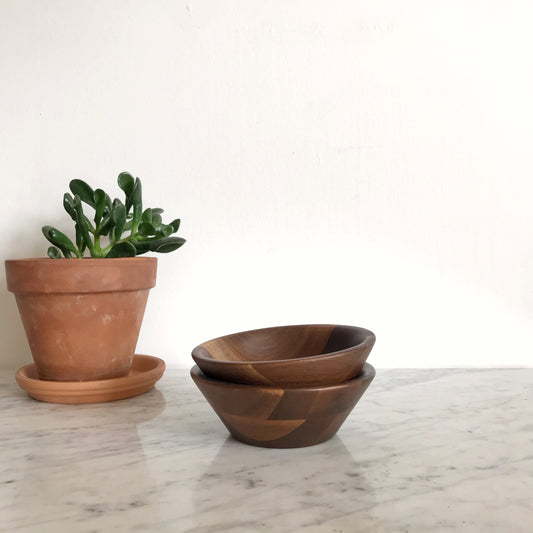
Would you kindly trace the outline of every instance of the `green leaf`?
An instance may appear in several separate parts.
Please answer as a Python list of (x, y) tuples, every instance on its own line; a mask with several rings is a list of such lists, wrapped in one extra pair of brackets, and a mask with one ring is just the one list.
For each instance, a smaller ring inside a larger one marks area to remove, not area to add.
[(114, 240), (119, 240), (123, 232), (126, 221), (126, 209), (124, 205), (119, 202), (114, 207), (112, 213), (113, 222), (115, 227), (114, 232)]
[(95, 211), (95, 215), (94, 219), (97, 230), (103, 215), (106, 205), (106, 193), (101, 189), (97, 189), (94, 191)]
[(89, 222), (85, 216), (83, 210), (81, 202), (81, 198), (77, 194), (74, 196), (74, 200), (73, 204), (76, 211), (76, 221), (79, 227), (79, 229), (82, 238), (90, 252), (92, 257), (96, 257), (96, 251), (93, 243), (90, 237), (89, 232)]
[(58, 248), (62, 251), (65, 258), (70, 258), (72, 253), (79, 257), (81, 255), (78, 250), (69, 238), (64, 234), (62, 232), (51, 226), (44, 226), (42, 229), (42, 233), (49, 242)]
[(70, 193), (65, 193), (63, 199), (63, 205), (65, 210), (71, 217), (75, 222), (76, 219), (76, 212), (74, 206), (74, 200)]
[(165, 211), (164, 210), (160, 208), (152, 208), (152, 213), (153, 215), (158, 214), (160, 215), (161, 214)]
[(131, 201), (133, 206), (137, 208), (138, 211), (140, 211), (140, 215), (142, 215), (142, 186), (140, 178), (136, 178), (134, 187), (131, 194)]
[[(78, 203), (81, 207), (81, 202), (80, 198), (77, 195), (72, 198), (72, 203), (71, 203), (73, 211), (73, 219), (76, 223), (77, 221), (77, 207)], [(94, 234), (95, 230), (90, 220), (84, 215), (83, 214), (83, 218), (88, 229), (90, 231)], [(69, 194), (67, 192), (65, 196)], [(69, 201), (68, 199), (67, 202)]]
[(119, 187), (124, 191), (125, 195), (125, 203), (127, 214), (129, 212), (133, 203), (131, 197), (135, 184), (135, 180), (132, 175), (126, 172), (124, 172), (119, 175), (118, 180)]
[(105, 197), (105, 206), (106, 208), (104, 213), (106, 214), (111, 212), (113, 204), (111, 199), (109, 195), (106, 192)]
[(123, 224), (126, 222), (126, 210), (124, 204), (123, 204), (119, 201), (113, 206), (113, 210), (112, 214), (113, 220), (116, 225)]
[(85, 251), (86, 247), (86, 245), (79, 226), (76, 222), (75, 226), (76, 238), (76, 244), (81, 254)]
[(139, 226), (138, 230), (138, 234), (142, 236), (150, 236), (155, 235), (156, 231), (155, 227), (150, 223), (148, 222), (142, 222)]
[(113, 245), (106, 257), (108, 258), (129, 257), (134, 257), (137, 252), (135, 246), (130, 242), (126, 241), (122, 241)]
[(149, 251), (157, 252), (166, 253), (173, 251), (180, 247), (186, 242), (185, 239), (177, 237), (164, 237), (155, 239), (143, 241), (139, 243), (136, 243), (136, 248), (138, 244), (141, 249), (147, 247)]
[(118, 185), (124, 192), (127, 198), (130, 196), (132, 192), (134, 187), (135, 181), (133, 177), (130, 173), (126, 172), (121, 172), (118, 177)]
[(163, 236), (166, 237), (170, 236), (171, 234), (175, 232), (172, 225), (164, 225), (160, 227), (160, 231)]
[(152, 210), (151, 208), (147, 208), (142, 214), (142, 221), (145, 222), (152, 223)]
[(177, 232), (180, 226), (181, 219), (176, 219), (171, 222), (170, 223), (170, 227), (171, 225), (173, 229), (173, 233)]
[(136, 241), (132, 241), (132, 244), (135, 246), (136, 250), (136, 255), (140, 255), (146, 253), (150, 251), (150, 246), (148, 242), (141, 242), (134, 240)]
[(185, 239), (177, 237), (168, 237), (160, 241), (165, 241), (152, 251), (160, 253), (168, 253), (173, 251), (181, 247), (186, 242)]
[(162, 224), (162, 219), (161, 215), (153, 212), (153, 209), (152, 212), (152, 224), (157, 228), (161, 226)]
[(62, 258), (61, 252), (58, 248), (54, 246), (50, 246), (47, 251), (47, 255), (52, 259), (58, 259)]
[(94, 192), (92, 188), (84, 181), (80, 179), (75, 179), (70, 182), (69, 186), (71, 191), (73, 195), (78, 195), (81, 200), (89, 205), (94, 208), (95, 206), (94, 196)]
[(130, 197), (131, 203), (133, 206), (133, 221), (132, 230), (135, 234), (141, 221), (142, 213), (142, 187), (140, 179), (136, 178), (134, 187)]
[(100, 225), (99, 230), (99, 234), (105, 236), (107, 236), (112, 228), (113, 228), (114, 224), (112, 216), (112, 212), (109, 212), (103, 219)]

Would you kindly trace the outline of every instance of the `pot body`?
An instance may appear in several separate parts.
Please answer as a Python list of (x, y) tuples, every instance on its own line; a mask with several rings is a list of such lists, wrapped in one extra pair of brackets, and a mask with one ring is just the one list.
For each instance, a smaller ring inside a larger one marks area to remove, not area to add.
[(35, 364), (40, 379), (59, 381), (89, 381), (122, 377), (128, 374), (134, 354), (150, 288), (155, 286), (157, 258), (134, 258), (108, 259), (31, 259), (9, 260), (5, 262), (8, 290), (14, 293)]

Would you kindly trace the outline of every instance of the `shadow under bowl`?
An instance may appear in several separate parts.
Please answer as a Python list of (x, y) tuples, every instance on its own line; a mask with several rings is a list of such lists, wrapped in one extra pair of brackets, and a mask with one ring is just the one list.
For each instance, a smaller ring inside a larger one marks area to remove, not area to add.
[(234, 438), (250, 445), (272, 448), (293, 448), (309, 446), (325, 442), (334, 436), (366, 390), (375, 376), (375, 370), (370, 364), (365, 364), (359, 376), (340, 384), (324, 386), (289, 388), (255, 386), (230, 383), (209, 378), (195, 364), (190, 373), (192, 378), (206, 399)]
[(375, 343), (375, 335), (370, 331), (360, 327), (340, 325), (315, 324), (283, 326), (260, 329), (231, 334), (204, 342), (192, 350), (193, 360), (208, 377), (233, 383), (273, 386), (297, 386), (326, 385), (345, 382), (359, 375)]

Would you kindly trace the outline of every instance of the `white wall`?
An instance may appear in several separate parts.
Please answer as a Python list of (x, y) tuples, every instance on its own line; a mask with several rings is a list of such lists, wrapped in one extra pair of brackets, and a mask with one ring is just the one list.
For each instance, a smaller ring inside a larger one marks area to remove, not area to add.
[[(377, 367), (531, 365), (533, 352), (533, 100), (531, 9), (529, 1), (288, 1), (236, 0), (232, 1), (0, 0), (0, 163), (3, 205), (0, 211), (2, 259), (44, 255), (47, 245), (39, 230), (45, 223), (71, 228), (60, 202), (72, 177), (118, 192), (115, 175), (126, 169), (143, 179), (145, 205), (158, 205), (183, 220), (181, 232), (189, 241), (179, 252), (160, 257), (158, 285), (151, 295), (137, 351), (162, 356), (169, 365), (190, 365), (190, 350), (199, 342), (224, 333), (279, 324), (322, 322), (362, 325), (374, 330), (379, 338), (371, 359)], [(1, 365), (16, 366), (31, 360), (12, 295), (2, 289), (0, 304)]]

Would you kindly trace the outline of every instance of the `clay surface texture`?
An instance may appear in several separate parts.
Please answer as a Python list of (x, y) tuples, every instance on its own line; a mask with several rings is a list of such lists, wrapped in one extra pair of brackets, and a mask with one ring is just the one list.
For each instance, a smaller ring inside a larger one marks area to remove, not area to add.
[(61, 381), (90, 381), (128, 376), (134, 354), (150, 288), (155, 285), (157, 258), (84, 259), (27, 259), (6, 261), (6, 273), (8, 289), (15, 294), (17, 304), (39, 378), (44, 380)]

